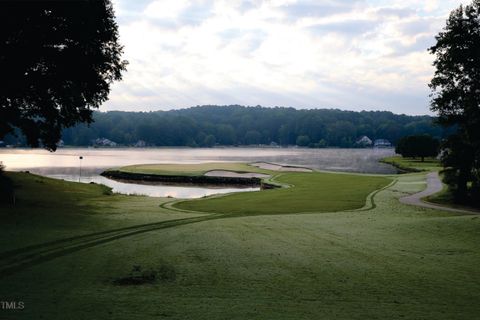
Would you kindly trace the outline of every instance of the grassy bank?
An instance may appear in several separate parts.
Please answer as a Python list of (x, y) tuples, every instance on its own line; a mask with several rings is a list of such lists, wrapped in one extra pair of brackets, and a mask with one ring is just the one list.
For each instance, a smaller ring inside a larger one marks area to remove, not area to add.
[(0, 204), (0, 216), (2, 220), (0, 236), (3, 251), (32, 244), (111, 229), (126, 227), (131, 225), (156, 222), (160, 220), (177, 218), (178, 214), (173, 212), (166, 212), (158, 206), (169, 199), (164, 199), (140, 196), (129, 196), (118, 194), (112, 194), (108, 187), (96, 184), (87, 184), (70, 182), (24, 173), (17, 173), (7, 172), (7, 176), (14, 181), (16, 197), (16, 205), (6, 204)]
[(398, 156), (388, 157), (381, 160), (380, 162), (386, 163), (392, 165), (397, 168), (404, 171), (409, 172), (440, 171), (442, 167), (439, 160), (434, 158), (426, 158), (422, 163), (421, 159), (405, 158)]
[[(18, 187), (17, 207), (2, 206), (0, 210), (1, 264), (31, 261), (11, 273), (0, 276), (0, 296), (2, 301), (24, 301), (25, 309), (17, 311), (0, 310), (0, 318), (17, 319), (344, 319), (475, 319), (480, 312), (480, 275), (477, 271), (480, 262), (479, 241), (480, 219), (474, 216), (449, 214), (444, 212), (403, 205), (396, 198), (424, 189), (423, 175), (406, 175), (399, 177), (395, 185), (377, 194), (375, 198), (376, 208), (368, 211), (309, 214), (264, 215), (230, 217), (181, 213), (160, 207), (167, 199), (110, 195), (104, 187), (65, 182), (24, 174), (9, 174)], [(134, 274), (153, 276), (153, 280), (135, 285), (121, 280), (129, 279)], [(327, 177), (333, 187), (341, 175)]]

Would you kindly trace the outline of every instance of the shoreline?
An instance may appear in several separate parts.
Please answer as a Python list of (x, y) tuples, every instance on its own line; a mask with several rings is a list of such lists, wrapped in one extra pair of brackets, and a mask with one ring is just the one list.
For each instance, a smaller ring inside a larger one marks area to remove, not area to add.
[(251, 177), (230, 177), (208, 176), (203, 175), (195, 176), (171, 175), (164, 175), (148, 174), (124, 172), (119, 170), (106, 170), (99, 175), (115, 180), (122, 181), (139, 181), (155, 183), (156, 182), (160, 182), (164, 184), (187, 185), (195, 185), (206, 186), (206, 185), (223, 187), (227, 186), (236, 187), (259, 187), (262, 189), (270, 189), (279, 188), (279, 186), (264, 182), (261, 178)]

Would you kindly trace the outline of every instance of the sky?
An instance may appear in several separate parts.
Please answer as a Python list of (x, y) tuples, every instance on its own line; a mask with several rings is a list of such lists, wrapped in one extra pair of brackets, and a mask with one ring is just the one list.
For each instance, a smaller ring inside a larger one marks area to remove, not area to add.
[(195, 0), (112, 0), (119, 27), (120, 41), (124, 48), (124, 58), (130, 61), (122, 81), (113, 84), (109, 99), (100, 110), (148, 111), (176, 109), (199, 105), (228, 105), (237, 104), (251, 106), (309, 108), (337, 108), (345, 110), (387, 110), (395, 113), (416, 114), (429, 114), (429, 82), (434, 72), (432, 65), (434, 57), (426, 50), (435, 43), (435, 35), (442, 30), (450, 12), (466, 1), (455, 0), (293, 0), (247, 1), (227, 0), (223, 1)]

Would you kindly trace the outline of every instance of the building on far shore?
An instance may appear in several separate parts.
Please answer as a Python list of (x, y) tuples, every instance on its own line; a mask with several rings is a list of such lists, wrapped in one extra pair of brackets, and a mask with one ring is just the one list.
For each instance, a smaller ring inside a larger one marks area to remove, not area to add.
[(94, 147), (116, 147), (117, 145), (117, 143), (110, 140), (106, 138), (98, 138), (92, 141), (94, 142), (92, 143)]
[(374, 142), (374, 147), (377, 148), (391, 148), (392, 146), (392, 145), (389, 140), (383, 139), (376, 139)]
[(371, 147), (373, 144), (372, 140), (368, 137), (366, 136), (362, 136), (361, 138), (357, 140), (355, 144), (358, 146), (363, 147)]
[(147, 146), (146, 142), (143, 140), (138, 140), (133, 146), (137, 148), (143, 148)]

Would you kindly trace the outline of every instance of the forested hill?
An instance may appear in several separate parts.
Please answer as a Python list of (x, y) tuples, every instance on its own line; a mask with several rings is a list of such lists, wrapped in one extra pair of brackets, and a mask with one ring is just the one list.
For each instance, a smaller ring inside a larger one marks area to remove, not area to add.
[(371, 139), (387, 139), (394, 143), (401, 137), (406, 135), (427, 133), (437, 137), (442, 137), (444, 133), (442, 129), (432, 123), (432, 118), (428, 116), (415, 116), (397, 115), (390, 112), (357, 112), (326, 109), (299, 110), (291, 108), (274, 108), (231, 106), (202, 106), (179, 110), (150, 112), (119, 112), (95, 113), (95, 122), (89, 127), (82, 125), (64, 131), (63, 138), (66, 145), (90, 145), (95, 138), (103, 137), (123, 145), (132, 145), (142, 139), (147, 145), (164, 146), (196, 146), (268, 144), (274, 142), (280, 145), (311, 144), (319, 144), (329, 146), (352, 147), (360, 136), (367, 136)]
[(62, 139), (66, 145), (86, 146), (92, 145), (92, 141), (98, 138), (106, 138), (120, 145), (133, 145), (142, 140), (149, 146), (187, 146), (240, 145), (269, 144), (290, 145), (352, 147), (360, 136), (367, 136), (371, 139), (388, 139), (394, 144), (401, 136), (426, 133), (441, 138), (444, 134), (443, 130), (432, 123), (433, 118), (428, 116), (417, 116), (397, 115), (390, 112), (368, 111), (357, 112), (325, 109), (298, 110), (291, 108), (274, 108), (231, 106), (201, 106), (178, 110), (150, 112), (95, 112), (94, 116), (95, 122), (89, 127), (81, 125), (64, 130)]

